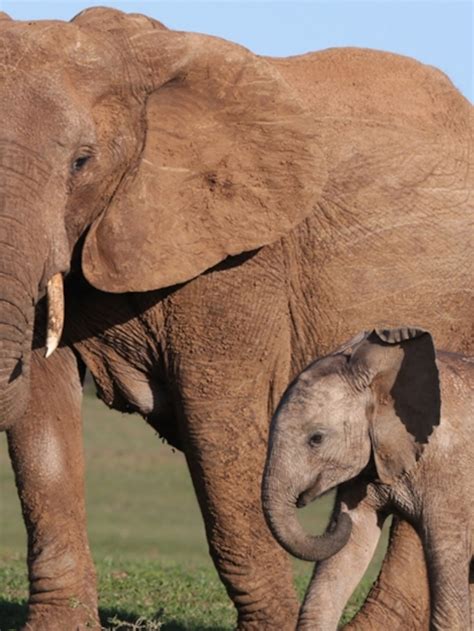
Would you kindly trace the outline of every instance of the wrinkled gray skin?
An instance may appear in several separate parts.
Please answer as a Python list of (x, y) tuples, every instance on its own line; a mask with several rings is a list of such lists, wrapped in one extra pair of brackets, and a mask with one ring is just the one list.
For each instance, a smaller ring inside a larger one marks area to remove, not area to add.
[[(313, 363), (300, 374), (287, 390), (273, 418), (263, 488), (264, 511), (273, 534), (284, 548), (299, 558), (317, 560), (328, 558), (331, 548), (335, 556), (317, 565), (300, 612), (298, 630), (329, 631), (336, 628), (346, 602), (363, 575), (374, 552), (385, 517), (391, 512), (410, 521), (421, 536), (427, 561), (431, 595), (430, 630), (461, 631), (469, 628), (470, 614), (469, 573), (473, 550), (474, 504), (474, 421), (474, 363), (464, 356), (439, 351), (436, 360), (431, 335), (420, 330), (404, 328), (374, 332), (356, 337), (342, 349)], [(302, 506), (340, 484), (332, 522), (340, 523), (343, 516), (354, 525), (345, 547), (334, 541), (334, 532), (314, 539), (304, 532), (295, 517), (296, 506)]]

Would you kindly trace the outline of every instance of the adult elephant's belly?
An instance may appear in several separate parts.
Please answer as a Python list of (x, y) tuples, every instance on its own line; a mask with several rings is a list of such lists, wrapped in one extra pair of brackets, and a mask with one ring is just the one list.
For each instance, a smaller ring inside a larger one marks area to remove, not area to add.
[(100, 292), (88, 285), (77, 283), (68, 287), (66, 302), (76, 318), (66, 320), (65, 341), (72, 345), (86, 365), (94, 380), (99, 398), (109, 407), (124, 413), (138, 413), (171, 445), (180, 449), (181, 442), (173, 408), (170, 402), (169, 389), (159, 368), (162, 364), (155, 334), (152, 338), (150, 332), (157, 322), (161, 322), (160, 294), (151, 292), (143, 295), (111, 294)]
[[(92, 364), (88, 362), (97, 390), (98, 397), (109, 407), (120, 412), (132, 414), (136, 413), (143, 417), (168, 443), (177, 449), (181, 449), (181, 440), (166, 386), (157, 380), (153, 379), (147, 374), (133, 367), (122, 358), (116, 356), (112, 361), (108, 363), (105, 352), (98, 370), (97, 359)], [(87, 353), (83, 353), (83, 359), (87, 360)]]
[(139, 370), (123, 357), (111, 352), (111, 348), (102, 348), (100, 354), (91, 355), (86, 346), (81, 345), (81, 355), (93, 377), (99, 398), (105, 402), (107, 406), (123, 413), (136, 413), (140, 415), (170, 444), (177, 449), (181, 449), (181, 441), (166, 385), (159, 380), (153, 377), (146, 371)]

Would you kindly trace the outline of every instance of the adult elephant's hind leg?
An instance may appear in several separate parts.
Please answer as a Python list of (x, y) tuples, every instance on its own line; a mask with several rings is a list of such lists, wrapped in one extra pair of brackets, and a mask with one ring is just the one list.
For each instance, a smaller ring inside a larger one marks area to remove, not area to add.
[(189, 370), (186, 379), (191, 389), (183, 391), (183, 434), (185, 442), (185, 452), (204, 519), (211, 555), (221, 578), (238, 611), (238, 628), (243, 631), (294, 631), (298, 605), (292, 582), (290, 560), (274, 541), (265, 523), (261, 507), (261, 481), (264, 464), (268, 426), (268, 386), (264, 384), (265, 377), (253, 366), (238, 364), (213, 362), (209, 365), (194, 363), (192, 369), (195, 379), (189, 380)]
[(415, 531), (407, 522), (394, 519), (389, 546), (380, 574), (360, 612), (344, 629), (348, 631), (380, 631), (385, 629), (392, 631), (427, 631), (429, 627), (429, 593), (426, 566), (421, 542)]

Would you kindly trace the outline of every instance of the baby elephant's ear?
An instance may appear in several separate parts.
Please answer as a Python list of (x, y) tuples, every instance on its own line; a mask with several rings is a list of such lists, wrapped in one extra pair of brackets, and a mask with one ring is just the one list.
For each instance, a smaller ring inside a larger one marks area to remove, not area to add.
[(354, 336), (354, 337), (340, 345), (337, 349), (334, 350), (331, 354), (335, 355), (342, 354), (347, 356), (351, 356), (362, 343), (367, 339), (371, 332), (369, 331), (364, 331)]
[(380, 340), (389, 344), (397, 344), (401, 342), (419, 337), (423, 335), (430, 335), (426, 330), (412, 327), (406, 327), (392, 328), (382, 328), (374, 329), (374, 333)]
[(355, 352), (351, 360), (357, 373), (362, 374), (373, 394), (374, 406), (371, 416), (370, 431), (375, 462), (379, 478), (384, 482), (390, 484), (413, 467), (421, 455), (435, 426), (440, 423), (440, 386), (434, 346), (431, 335), (426, 331), (409, 327), (374, 330)]

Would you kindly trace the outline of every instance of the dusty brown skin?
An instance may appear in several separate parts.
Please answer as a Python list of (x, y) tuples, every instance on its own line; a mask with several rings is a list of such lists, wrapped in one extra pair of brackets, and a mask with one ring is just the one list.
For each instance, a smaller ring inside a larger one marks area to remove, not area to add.
[[(377, 544), (384, 519), (391, 512), (409, 521), (420, 534), (427, 563), (431, 597), (430, 629), (434, 631), (463, 631), (470, 627), (470, 569), (473, 565), (474, 505), (474, 483), (472, 477), (474, 466), (474, 361), (464, 356), (439, 351), (436, 357), (432, 339), (428, 332), (406, 328), (373, 331), (355, 339), (343, 350), (316, 361), (306, 368), (287, 390), (272, 421), (263, 488), (263, 503), (268, 522), (277, 540), (296, 556), (311, 560), (329, 559), (317, 565), (300, 613), (298, 630), (335, 631), (345, 604), (365, 572)], [(340, 485), (333, 521), (340, 522), (343, 516), (353, 522), (353, 530), (345, 547), (333, 544), (334, 534), (330, 532), (317, 538), (307, 535), (295, 519), (295, 508), (306, 504), (336, 485)], [(331, 545), (335, 555), (328, 559)]]
[[(315, 355), (328, 351), (356, 330), (374, 326), (385, 315), (430, 326), (442, 347), (468, 349), (472, 309), (468, 292), (469, 220), (472, 216), (471, 107), (441, 72), (400, 56), (361, 50), (331, 50), (285, 60), (263, 59), (236, 45), (214, 38), (168, 31), (153, 19), (93, 8), (70, 23), (0, 21), (0, 425), (8, 431), (19, 490), (29, 534), (30, 630), (64, 631), (65, 618), (73, 628), (87, 623), (85, 611), (96, 611), (90, 556), (84, 533), (81, 445), (78, 433), (80, 375), (85, 364), (91, 369), (101, 397), (110, 407), (142, 414), (162, 435), (185, 452), (205, 522), (212, 557), (237, 609), (240, 629), (292, 629), (299, 609), (291, 582), (289, 561), (268, 532), (261, 509), (260, 486), (270, 417), (288, 381)], [(393, 540), (393, 554), (363, 615), (363, 629), (380, 628), (380, 602), (388, 605), (391, 629), (421, 626), (427, 612), (421, 549), (415, 536), (404, 529), (406, 536)], [(49, 317), (42, 297), (55, 273), (65, 273), (65, 326), (58, 358), (43, 359), (47, 320), (59, 331), (61, 319), (54, 313)], [(44, 465), (40, 486), (35, 468), (47, 453), (36, 438), (44, 434), (59, 454), (70, 449), (71, 455)], [(398, 561), (407, 550), (413, 558), (410, 575), (400, 575)], [(389, 607), (402, 592), (404, 607)], [(87, 606), (67, 609), (72, 597)]]

